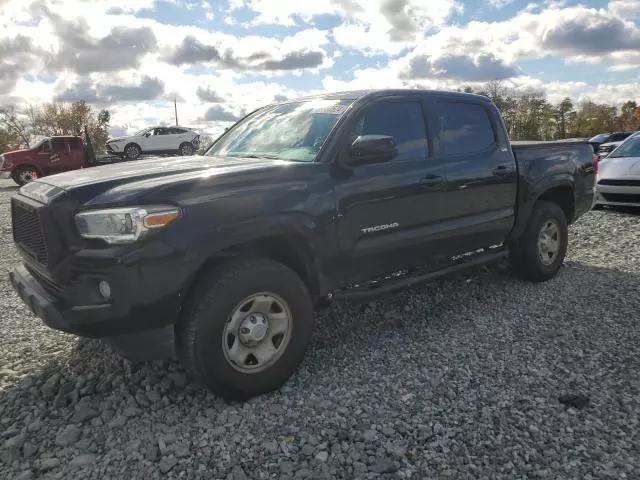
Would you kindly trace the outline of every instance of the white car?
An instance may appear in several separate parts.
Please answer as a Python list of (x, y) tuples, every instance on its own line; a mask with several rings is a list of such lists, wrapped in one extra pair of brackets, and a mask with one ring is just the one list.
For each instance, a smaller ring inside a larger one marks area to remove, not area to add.
[(595, 204), (599, 205), (640, 207), (640, 134), (636, 133), (625, 141), (609, 155), (601, 160), (599, 164)]
[(193, 130), (183, 127), (169, 126), (155, 126), (143, 129), (132, 136), (119, 137), (108, 140), (106, 144), (106, 149), (109, 154), (119, 156), (128, 159), (134, 160), (138, 158), (143, 154), (152, 153), (157, 154), (164, 153), (168, 154), (193, 155), (199, 146), (200, 140), (200, 134)]

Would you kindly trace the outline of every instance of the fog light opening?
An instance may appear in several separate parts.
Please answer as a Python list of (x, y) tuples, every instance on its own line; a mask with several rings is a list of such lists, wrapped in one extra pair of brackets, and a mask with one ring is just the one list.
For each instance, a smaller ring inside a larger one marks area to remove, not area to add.
[(111, 295), (111, 288), (110, 284), (106, 281), (103, 280), (99, 282), (98, 288), (101, 295), (106, 299), (110, 299)]

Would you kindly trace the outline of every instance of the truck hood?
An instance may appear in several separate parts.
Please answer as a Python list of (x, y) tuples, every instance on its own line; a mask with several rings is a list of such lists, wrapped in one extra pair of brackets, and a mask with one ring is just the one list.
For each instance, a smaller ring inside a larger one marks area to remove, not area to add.
[(111, 138), (105, 143), (112, 143), (129, 139), (134, 137), (128, 136), (120, 136), (122, 137), (117, 137)]
[(141, 160), (111, 164), (77, 170), (45, 177), (38, 181), (66, 190), (70, 190), (89, 185), (105, 184), (118, 185), (143, 181), (148, 185), (152, 185), (156, 179), (157, 183), (163, 183), (177, 177), (187, 178), (209, 177), (226, 173), (263, 168), (270, 166), (283, 165), (291, 162), (277, 160), (246, 158), (229, 158), (201, 156), (166, 157), (152, 157)]
[(9, 151), (2, 154), (5, 158), (9, 160), (13, 157), (18, 157), (31, 153), (32, 150), (28, 149), (18, 149), (20, 150)]
[(602, 160), (599, 165), (599, 171), (598, 175), (599, 179), (609, 179), (636, 178), (640, 178), (640, 157), (627, 157), (613, 158), (609, 157)]

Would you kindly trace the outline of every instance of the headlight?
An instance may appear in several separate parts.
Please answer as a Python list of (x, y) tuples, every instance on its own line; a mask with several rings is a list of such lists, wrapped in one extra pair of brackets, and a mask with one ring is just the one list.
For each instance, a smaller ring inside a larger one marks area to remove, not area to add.
[(145, 206), (141, 207), (120, 208), (99, 210), (92, 210), (79, 213), (75, 216), (76, 225), (81, 236), (90, 239), (101, 239), (111, 244), (122, 244), (134, 242), (153, 230), (161, 229), (178, 218), (181, 212), (179, 208), (167, 206)]

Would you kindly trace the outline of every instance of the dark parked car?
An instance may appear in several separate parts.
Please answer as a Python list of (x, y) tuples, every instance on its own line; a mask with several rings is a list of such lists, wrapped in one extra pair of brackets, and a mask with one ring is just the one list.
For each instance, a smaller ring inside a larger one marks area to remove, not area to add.
[(608, 134), (600, 134), (592, 137), (589, 141), (593, 146), (599, 158), (605, 157), (630, 136), (636, 132), (619, 132)]
[(365, 299), (473, 266), (508, 258), (517, 274), (536, 283), (553, 278), (563, 263), (568, 244), (567, 226), (593, 207), (596, 160), (587, 142), (540, 142), (511, 144), (497, 108), (485, 97), (469, 94), (415, 90), (383, 90), (320, 95), (266, 106), (246, 116), (214, 142), (203, 156), (122, 163), (39, 179), (23, 187), (12, 199), (13, 236), (24, 261), (10, 272), (11, 283), (25, 303), (51, 327), (83, 336), (108, 338), (125, 356), (160, 354), (154, 346), (174, 347), (185, 366), (213, 391), (226, 398), (245, 399), (277, 388), (296, 371), (312, 332), (314, 307), (335, 299)]

